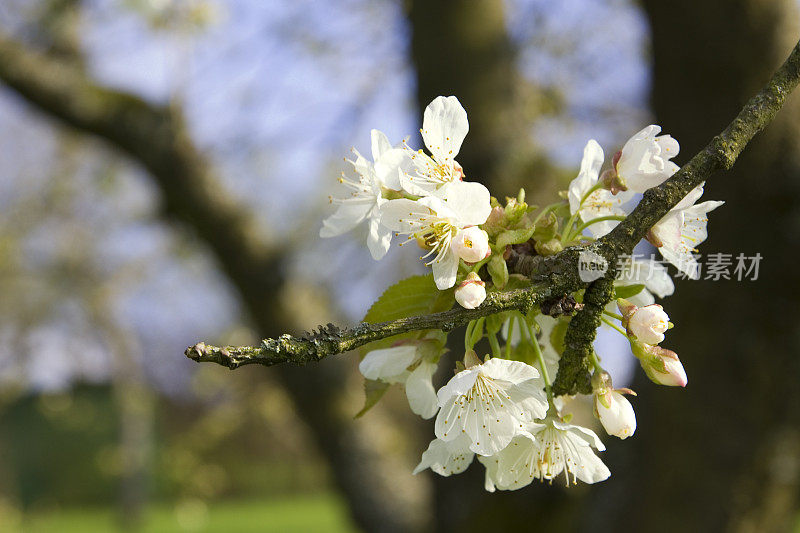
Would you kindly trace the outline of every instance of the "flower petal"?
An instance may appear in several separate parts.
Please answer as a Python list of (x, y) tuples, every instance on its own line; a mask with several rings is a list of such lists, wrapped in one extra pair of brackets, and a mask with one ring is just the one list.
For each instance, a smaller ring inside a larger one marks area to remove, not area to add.
[(432, 263), (432, 271), (437, 289), (444, 290), (448, 289), (454, 285), (456, 280), (459, 261), (458, 257), (449, 249), (440, 259), (436, 260)]
[(503, 380), (513, 384), (518, 384), (528, 380), (540, 377), (539, 371), (532, 366), (522, 362), (498, 358), (493, 358), (482, 364), (482, 372), (491, 378), (497, 380)]
[(371, 148), (373, 159), (376, 163), (383, 153), (393, 148), (387, 137), (384, 133), (376, 129), (371, 129)]
[(455, 96), (439, 96), (428, 105), (424, 112), (422, 134), (425, 144), (439, 163), (452, 162), (460, 150), (462, 143), (468, 132), (469, 126), (466, 112)]
[(374, 260), (380, 260), (387, 252), (390, 246), (392, 237), (392, 230), (381, 224), (379, 216), (372, 216), (369, 221), (369, 230), (367, 240), (367, 245)]
[(483, 224), (491, 213), (490, 194), (487, 188), (481, 183), (456, 181), (446, 184), (438, 191), (449, 209), (453, 211), (457, 219), (457, 225), (462, 227)]
[(439, 407), (437, 399), (437, 395), (432, 383), (432, 377), (437, 368), (437, 364), (423, 360), (416, 369), (413, 370), (408, 377), (405, 384), (405, 390), (408, 401), (412, 411), (424, 419), (432, 418), (437, 412)]
[(388, 380), (404, 372), (414, 361), (418, 356), (416, 347), (412, 345), (402, 345), (383, 349), (373, 350), (366, 355), (359, 365), (359, 369), (365, 378), (375, 380)]
[(581, 200), (585, 195), (597, 182), (599, 175), (599, 171), (602, 166), (604, 158), (603, 150), (595, 140), (590, 139), (584, 149), (579, 175), (569, 184), (568, 195), (570, 206), (570, 213), (574, 214), (580, 206)]
[(458, 438), (448, 442), (438, 439), (432, 440), (426, 451), (423, 453), (421, 461), (418, 466), (414, 469), (413, 474), (417, 474), (427, 468), (445, 477), (465, 471), (472, 461), (474, 457), (474, 453), (469, 450), (469, 439), (462, 435)]
[(346, 202), (339, 205), (336, 211), (324, 220), (320, 233), (320, 238), (327, 238), (337, 236), (350, 231), (365, 219), (374, 205), (367, 202), (358, 202), (348, 203)]

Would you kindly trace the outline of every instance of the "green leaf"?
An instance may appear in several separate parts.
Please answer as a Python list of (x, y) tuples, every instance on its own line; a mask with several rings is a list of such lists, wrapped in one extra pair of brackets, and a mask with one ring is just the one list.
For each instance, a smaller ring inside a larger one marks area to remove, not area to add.
[[(362, 322), (375, 323), (450, 310), (454, 303), (454, 288), (441, 291), (435, 285), (432, 274), (409, 277), (400, 281), (388, 288), (371, 307), (365, 316)], [(362, 358), (370, 351), (391, 346), (399, 340), (411, 338), (419, 338), (426, 332), (420, 331), (397, 335), (369, 343), (359, 349)]]
[(511, 229), (504, 231), (497, 236), (496, 244), (497, 248), (504, 249), (507, 245), (524, 243), (530, 239), (534, 232), (535, 227), (528, 227), (530, 228)]
[(509, 275), (506, 263), (501, 254), (492, 256), (487, 265), (487, 269), (492, 279), (493, 284), (498, 288), (503, 289), (508, 282)]
[(360, 418), (368, 411), (377, 404), (389, 388), (389, 384), (381, 381), (364, 379), (365, 399), (364, 407), (356, 414), (354, 418)]
[(631, 285), (618, 285), (614, 287), (615, 299), (621, 298), (626, 299), (631, 297), (641, 292), (645, 288), (645, 284), (635, 284)]
[(364, 322), (375, 323), (450, 310), (454, 302), (453, 289), (442, 291), (438, 290), (433, 280), (432, 274), (413, 276), (400, 281), (388, 288), (370, 308), (363, 320)]

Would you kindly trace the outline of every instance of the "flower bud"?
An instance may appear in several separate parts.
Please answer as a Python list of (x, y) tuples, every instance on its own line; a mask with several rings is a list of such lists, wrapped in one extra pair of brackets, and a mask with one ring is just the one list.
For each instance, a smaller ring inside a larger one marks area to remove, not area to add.
[(487, 232), (476, 226), (471, 226), (462, 229), (456, 234), (451, 243), (451, 248), (458, 257), (469, 263), (475, 263), (482, 260), (490, 255), (491, 251), (489, 245)]
[(656, 346), (651, 346), (639, 344), (638, 351), (632, 341), (632, 347), (634, 347), (634, 353), (640, 360), (642, 367), (649, 378), (655, 383), (668, 386), (676, 386), (685, 387), (688, 382), (687, 375), (683, 366), (675, 352)]
[(685, 387), (688, 382), (688, 378), (680, 360), (675, 355), (675, 358), (665, 358), (663, 361), (663, 373), (661, 367), (653, 369), (648, 375), (650, 379), (659, 384), (669, 386), (676, 386)]
[(461, 306), (467, 309), (475, 309), (485, 300), (486, 296), (485, 284), (476, 273), (472, 272), (466, 278), (455, 290), (455, 299)]
[(607, 433), (618, 437), (624, 439), (634, 434), (636, 427), (636, 421), (633, 409), (629, 401), (619, 392), (615, 390), (608, 390), (606, 393), (595, 393), (595, 411), (603, 426)]
[(599, 179), (605, 189), (609, 190), (614, 195), (615, 195), (623, 191), (627, 191), (627, 186), (622, 178), (617, 174), (615, 170), (610, 169), (603, 172)]
[(647, 306), (635, 309), (630, 315), (627, 325), (627, 329), (628, 333), (634, 336), (640, 341), (646, 344), (653, 345), (657, 345), (665, 339), (664, 333), (669, 327), (669, 317), (663, 310), (662, 306), (655, 304)]

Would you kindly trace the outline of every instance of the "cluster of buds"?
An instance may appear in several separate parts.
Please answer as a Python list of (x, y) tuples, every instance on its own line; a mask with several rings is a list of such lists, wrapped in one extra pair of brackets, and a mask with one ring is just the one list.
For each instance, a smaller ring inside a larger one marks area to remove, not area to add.
[(685, 387), (688, 382), (687, 376), (683, 366), (675, 352), (658, 346), (665, 338), (664, 333), (673, 326), (661, 305), (655, 304), (639, 307), (624, 299), (619, 299), (617, 303), (622, 316), (622, 325), (626, 328), (633, 353), (639, 360), (644, 371), (652, 381), (661, 385)]

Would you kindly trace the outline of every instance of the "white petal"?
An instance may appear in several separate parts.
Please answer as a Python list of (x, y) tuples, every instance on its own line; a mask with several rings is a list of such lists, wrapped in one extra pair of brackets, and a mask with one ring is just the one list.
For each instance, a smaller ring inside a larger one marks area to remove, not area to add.
[(513, 439), (509, 445), (498, 454), (498, 463), (495, 476), (496, 483), (499, 487), (509, 489), (517, 489), (525, 487), (533, 481), (538, 475), (537, 453), (540, 446), (532, 435), (526, 432), (522, 432)]
[(384, 133), (376, 129), (371, 129), (371, 148), (373, 159), (376, 163), (383, 153), (393, 148), (387, 137)]
[(664, 259), (665, 259), (679, 270), (685, 274), (691, 279), (699, 280), (700, 274), (699, 264), (691, 252), (664, 247), (660, 247), (659, 251)]
[(660, 247), (676, 250), (681, 247), (681, 234), (684, 219), (682, 211), (671, 211), (655, 224), (651, 229), (651, 233), (655, 238)]
[(375, 216), (369, 219), (369, 231), (367, 239), (367, 245), (374, 260), (380, 260), (387, 252), (391, 244), (392, 230), (381, 224), (379, 216)]
[(459, 400), (459, 396), (447, 396), (443, 402), (440, 389), (438, 397), (440, 408), (435, 421), (434, 432), (437, 438), (443, 440), (450, 441), (459, 437), (462, 433), (461, 427), (456, 425), (461, 407)]
[(724, 204), (724, 202), (718, 201), (707, 201), (688, 208), (683, 211), (683, 227), (681, 231), (683, 242), (688, 248), (694, 248), (707, 239), (707, 225), (708, 219), (705, 215), (709, 212)]
[(456, 280), (459, 261), (458, 257), (449, 249), (443, 257), (437, 260), (432, 263), (432, 270), (435, 283), (438, 289), (443, 290), (448, 289), (454, 285)]
[(581, 200), (592, 186), (593, 187), (598, 181), (599, 171), (602, 166), (604, 158), (603, 150), (595, 140), (591, 139), (585, 146), (579, 174), (569, 185), (568, 194), (570, 206), (570, 213), (573, 214), (578, 210)]
[(678, 141), (669, 135), (664, 135), (656, 138), (655, 140), (659, 145), (661, 149), (661, 157), (665, 159), (670, 159), (678, 155), (680, 148)]
[(462, 227), (483, 224), (491, 213), (490, 196), (488, 189), (481, 183), (456, 181), (444, 185), (439, 191), (448, 208), (454, 212), (457, 218), (458, 226)]
[(430, 214), (431, 210), (420, 202), (403, 198), (387, 201), (382, 203), (379, 209), (381, 224), (394, 231), (405, 233), (412, 233), (419, 230), (422, 226), (417, 219), (421, 216), (426, 216)]
[(340, 204), (335, 212), (324, 220), (322, 228), (320, 230), (320, 237), (327, 238), (337, 236), (347, 232), (351, 230), (365, 219), (374, 205), (367, 202), (362, 203), (358, 202)]
[(537, 378), (520, 383), (509, 388), (508, 393), (512, 400), (517, 403), (522, 407), (523, 411), (518, 417), (522, 420), (531, 421), (545, 417), (548, 409), (548, 405), (546, 395), (544, 388), (544, 380)]
[(469, 126), (466, 112), (455, 96), (444, 97), (440, 95), (428, 105), (424, 112), (422, 134), (426, 146), (440, 163), (454, 160), (460, 149), (462, 143), (468, 132)]
[(409, 151), (401, 148), (389, 148), (380, 157), (376, 159), (374, 167), (376, 177), (383, 186), (393, 190), (400, 190), (402, 187), (400, 175), (408, 171), (413, 165)]
[(438, 439), (432, 440), (427, 449), (423, 454), (421, 461), (418, 466), (414, 469), (413, 474), (416, 474), (427, 468), (445, 477), (465, 471), (474, 458), (474, 454), (469, 449), (469, 439), (462, 435), (458, 438), (448, 442)]
[(578, 450), (578, 458), (576, 461), (576, 465), (571, 468), (572, 473), (580, 480), (586, 483), (593, 484), (607, 479), (611, 474), (608, 468), (596, 454), (588, 447), (583, 447)]
[(404, 372), (408, 366), (412, 364), (418, 356), (416, 347), (409, 345), (398, 346), (370, 351), (359, 364), (359, 370), (367, 379), (378, 380), (378, 379), (387, 380), (392, 378)]
[(503, 380), (513, 384), (517, 384), (531, 379), (538, 378), (540, 375), (538, 370), (532, 366), (519, 361), (515, 361), (498, 358), (492, 358), (481, 366), (481, 371), (486, 375), (496, 380)]
[(704, 182), (695, 188), (690, 191), (671, 211), (678, 211), (683, 210), (695, 204), (697, 200), (701, 197), (704, 191)]
[(416, 414), (425, 419), (432, 418), (438, 410), (437, 395), (432, 383), (432, 377), (438, 366), (434, 363), (423, 360), (418, 367), (411, 372), (405, 383), (405, 390), (411, 410)]
[(600, 451), (604, 451), (606, 448), (595, 432), (587, 428), (581, 426), (570, 424), (561, 423), (556, 421), (554, 422), (554, 426), (568, 432), (570, 437), (579, 439), (587, 445), (595, 448)]
[(437, 394), (439, 406), (444, 408), (444, 404), (453, 398), (467, 393), (473, 386), (477, 378), (480, 371), (480, 367), (472, 367), (458, 373), (449, 380), (447, 384), (440, 389)]

